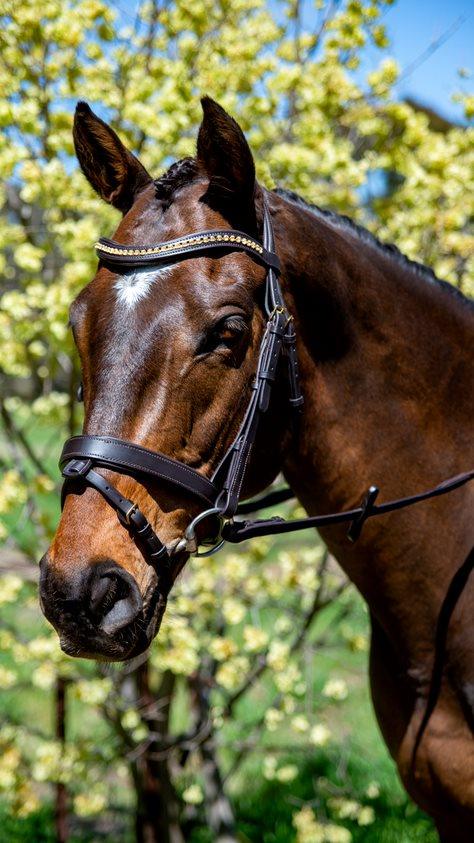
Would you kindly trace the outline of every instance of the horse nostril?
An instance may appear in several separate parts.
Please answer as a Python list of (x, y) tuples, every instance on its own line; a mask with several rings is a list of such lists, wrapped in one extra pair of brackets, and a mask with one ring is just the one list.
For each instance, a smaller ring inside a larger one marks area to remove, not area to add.
[(111, 634), (130, 624), (143, 609), (142, 599), (138, 587), (131, 576), (114, 564), (103, 571), (98, 570), (93, 577), (90, 592), (90, 613), (98, 624), (101, 631), (107, 634)]
[(128, 585), (125, 583), (121, 584), (116, 576), (104, 575), (94, 579), (91, 589), (90, 600), (90, 611), (98, 619), (103, 618), (119, 597), (123, 591), (123, 597), (128, 593)]

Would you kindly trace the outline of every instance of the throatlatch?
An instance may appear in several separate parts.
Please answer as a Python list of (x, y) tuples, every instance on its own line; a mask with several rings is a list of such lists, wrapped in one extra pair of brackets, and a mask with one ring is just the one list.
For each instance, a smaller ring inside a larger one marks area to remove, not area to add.
[[(205, 507), (192, 521), (175, 551), (181, 550), (203, 556), (215, 553), (225, 542), (238, 543), (257, 536), (272, 535), (349, 522), (348, 539), (356, 542), (366, 520), (452, 491), (473, 479), (474, 470), (455, 476), (426, 491), (379, 505), (374, 504), (379, 490), (374, 485), (370, 487), (361, 505), (351, 510), (289, 521), (279, 517), (263, 520), (235, 520), (233, 515), (243, 515), (281, 503), (295, 496), (289, 488), (273, 491), (254, 501), (239, 503), (246, 470), (261, 416), (268, 410), (273, 385), (282, 355), (287, 359), (289, 403), (297, 411), (303, 406), (303, 398), (300, 388), (294, 322), (285, 305), (279, 281), (280, 263), (275, 251), (271, 219), (264, 199), (263, 220), (263, 244), (243, 232), (230, 229), (202, 231), (152, 246), (126, 246), (104, 238), (95, 245), (98, 256), (106, 265), (128, 267), (168, 264), (201, 254), (219, 256), (231, 251), (243, 251), (266, 268), (265, 296), (266, 326), (261, 344), (251, 397), (236, 437), (210, 479), (181, 462), (162, 454), (114, 437), (85, 435), (72, 437), (65, 443), (59, 464), (64, 478), (62, 502), (69, 492), (88, 486), (95, 488), (116, 511), (121, 524), (128, 529), (147, 561), (158, 569), (167, 568), (170, 562), (169, 552), (136, 504), (122, 496), (95, 468), (110, 469), (142, 482), (149, 478), (173, 486), (198, 500)], [(196, 529), (203, 520), (213, 525), (212, 536), (199, 542), (209, 550), (200, 553)]]

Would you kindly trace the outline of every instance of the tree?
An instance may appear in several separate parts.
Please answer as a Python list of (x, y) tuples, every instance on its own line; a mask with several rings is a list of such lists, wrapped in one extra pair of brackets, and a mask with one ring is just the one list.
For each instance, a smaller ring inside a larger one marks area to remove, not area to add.
[[(1, 125), (0, 300), (0, 407), (3, 437), (0, 441), (0, 540), (36, 559), (53, 532), (58, 510), (56, 459), (61, 440), (79, 426), (77, 363), (67, 325), (69, 304), (94, 273), (93, 241), (114, 229), (118, 214), (95, 197), (73, 159), (71, 127), (74, 102), (88, 99), (156, 175), (172, 160), (193, 153), (200, 113), (199, 96), (208, 93), (236, 116), (249, 137), (263, 184), (283, 184), (318, 204), (345, 212), (467, 292), (474, 291), (473, 238), (467, 227), (474, 207), (465, 185), (473, 164), (472, 135), (461, 120), (473, 117), (472, 97), (458, 95), (461, 123), (438, 130), (428, 114), (395, 98), (399, 68), (388, 55), (388, 40), (381, 20), (386, 0), (315, 2), (316, 10), (297, 0), (268, 5), (261, 0), (171, 0), (139, 2), (135, 18), (102, 0), (3, 1), (0, 37)], [(6, 607), (0, 634), (0, 684), (5, 691), (25, 689), (49, 700), (55, 694), (59, 718), (55, 737), (46, 721), (25, 725), (12, 704), (0, 735), (5, 750), (0, 767), (0, 783), (17, 813), (35, 809), (41, 782), (56, 783), (58, 839), (64, 839), (65, 788), (79, 817), (116, 803), (110, 769), (135, 785), (137, 839), (179, 841), (205, 817), (216, 838), (234, 839), (234, 815), (226, 784), (253, 752), (262, 754), (266, 778), (290, 782), (299, 769), (278, 759), (287, 749), (276, 738), (289, 727), (295, 744), (320, 746), (330, 739), (327, 728), (314, 714), (325, 695), (308, 695), (307, 658), (327, 641), (315, 620), (344, 587), (329, 569), (321, 547), (283, 550), (267, 558), (267, 545), (255, 544), (247, 553), (226, 555), (223, 563), (192, 561), (190, 574), (182, 581), (148, 664), (104, 674), (97, 666), (72, 662), (60, 653), (56, 640), (39, 624), (32, 589), (14, 576), (3, 578), (0, 595)], [(346, 811), (335, 803), (322, 826), (309, 807), (295, 814), (297, 841), (336, 839), (331, 828)], [(65, 693), (69, 706), (92, 718), (104, 740), (99, 743), (87, 731), (63, 735), (62, 704)], [(380, 66), (362, 82), (356, 70), (368, 45), (380, 50)], [(351, 821), (370, 819), (370, 808), (355, 804)], [(347, 690), (336, 678), (325, 694), (342, 697)], [(252, 718), (245, 720), (246, 700), (251, 699)], [(343, 616), (352, 597), (337, 604)]]

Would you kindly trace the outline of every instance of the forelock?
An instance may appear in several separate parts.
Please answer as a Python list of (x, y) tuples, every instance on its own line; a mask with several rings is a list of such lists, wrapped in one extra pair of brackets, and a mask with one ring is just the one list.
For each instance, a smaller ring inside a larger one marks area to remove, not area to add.
[(180, 160), (172, 164), (164, 174), (154, 181), (156, 198), (166, 206), (170, 205), (173, 199), (174, 194), (181, 188), (191, 183), (197, 177), (199, 169), (196, 159), (188, 157)]

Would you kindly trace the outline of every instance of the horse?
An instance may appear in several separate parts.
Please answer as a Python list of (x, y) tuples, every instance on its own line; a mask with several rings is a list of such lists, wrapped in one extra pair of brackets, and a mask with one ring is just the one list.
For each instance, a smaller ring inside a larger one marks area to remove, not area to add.
[[(156, 180), (86, 103), (78, 103), (74, 123), (75, 148), (82, 171), (98, 194), (124, 214), (113, 239), (124, 247), (171, 241), (201, 231), (241, 231), (253, 242), (261, 241), (264, 213), (270, 215), (281, 269), (282, 296), (294, 326), (303, 406), (296, 415), (287, 400), (288, 375), (279, 369), (268, 409), (262, 416), (243, 480), (242, 497), (249, 498), (267, 488), (281, 471), (309, 516), (356, 505), (369, 483), (377, 483), (386, 498), (421, 489), (473, 464), (473, 304), (432, 272), (337, 213), (325, 211), (282, 189), (266, 190), (257, 182), (252, 152), (238, 124), (214, 101), (205, 97), (195, 157), (178, 161)], [(158, 266), (117, 266), (101, 260), (96, 275), (70, 306), (70, 323), (82, 366), (86, 435), (116, 437), (171, 457), (203, 478), (211, 477), (237, 434), (250, 398), (265, 326), (263, 291), (267, 269), (247, 252), (230, 249), (188, 254), (185, 259)], [(373, 704), (381, 731), (408, 793), (434, 820), (443, 843), (468, 843), (474, 831), (474, 674), (472, 616), (474, 597), (467, 581), (453, 609), (444, 647), (444, 670), (423, 736), (416, 742), (426, 712), (436, 648), (437, 619), (451, 583), (474, 543), (473, 489), (466, 484), (451, 493), (368, 521), (357, 543), (350, 542), (343, 523), (321, 527), (321, 537), (368, 604), (371, 624), (370, 679)], [(40, 598), (42, 609), (59, 634), (63, 650), (72, 655), (111, 660), (127, 659), (144, 649), (158, 631), (169, 590), (190, 554), (181, 541), (186, 525), (201, 511), (198, 502), (186, 491), (151, 477), (140, 479), (102, 469), (101, 478), (113, 478), (121, 500), (133, 499), (162, 541), (168, 560), (166, 575), (148, 563), (128, 530), (118, 528), (116, 514), (96, 488), (86, 484), (67, 493), (57, 532), (41, 563)]]

